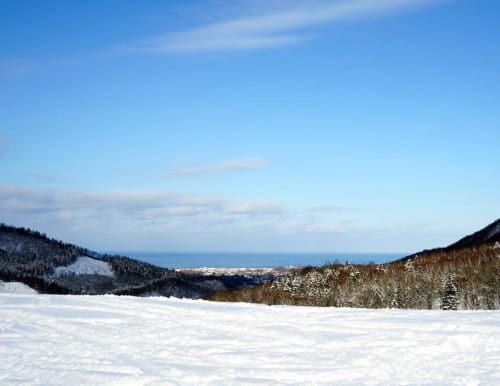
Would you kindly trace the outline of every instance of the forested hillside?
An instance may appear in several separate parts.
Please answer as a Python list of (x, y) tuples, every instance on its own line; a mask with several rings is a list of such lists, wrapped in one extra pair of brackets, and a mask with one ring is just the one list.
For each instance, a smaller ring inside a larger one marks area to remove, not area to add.
[(103, 255), (84, 248), (49, 238), (37, 231), (0, 224), (0, 280), (22, 282), (43, 293), (74, 294), (103, 294), (107, 293), (123, 295), (156, 295), (195, 298), (206, 295), (219, 288), (237, 288), (248, 284), (248, 277), (207, 276), (186, 274), (126, 257), (114, 255)]
[(252, 287), (251, 278), (235, 276), (187, 274), (121, 256), (99, 254), (77, 246), (49, 238), (39, 232), (0, 224), (0, 280), (22, 282), (43, 293), (74, 294), (110, 294), (143, 296), (156, 295), (196, 298), (203, 297), (223, 301), (240, 301), (273, 304), (284, 304), (381, 308), (385, 307), (427, 309), (500, 309), (500, 242), (496, 241), (500, 233), (500, 220), (448, 247), (424, 251), (391, 263), (362, 265), (349, 264), (330, 264), (319, 267), (306, 267), (301, 270), (283, 275)]
[[(271, 283), (265, 283), (254, 288), (235, 291), (218, 291), (211, 296), (212, 300), (227, 301), (240, 301), (273, 304), (284, 304), (349, 307), (436, 309), (500, 309), (500, 243), (496, 241), (476, 244), (469, 242), (467, 247), (457, 248), (445, 248), (422, 252), (392, 263), (384, 264), (357, 265), (348, 263), (342, 264), (331, 264), (319, 267), (307, 267), (298, 272), (279, 277)], [(488, 240), (494, 239), (498, 234), (490, 231), (495, 228), (499, 232), (498, 221), (487, 229)], [(482, 241), (480, 237), (473, 238)]]

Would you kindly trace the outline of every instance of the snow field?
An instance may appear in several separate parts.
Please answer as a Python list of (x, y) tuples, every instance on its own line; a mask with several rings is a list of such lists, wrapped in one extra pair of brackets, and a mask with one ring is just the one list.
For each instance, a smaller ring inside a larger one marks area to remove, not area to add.
[(107, 262), (98, 260), (85, 256), (78, 256), (76, 261), (71, 264), (67, 266), (62, 266), (54, 268), (54, 272), (53, 277), (58, 277), (63, 275), (74, 274), (96, 274), (106, 276), (114, 276), (110, 264)]
[(37, 294), (37, 291), (23, 283), (19, 282), (4, 282), (0, 280), (0, 293), (21, 294)]
[(105, 296), (17, 295), (0, 294), (0, 384), (102, 384), (125, 385), (206, 384), (430, 384), (491, 385), (500, 384), (500, 311), (460, 311), (456, 312), (319, 308), (225, 303), (161, 298), (145, 298)]

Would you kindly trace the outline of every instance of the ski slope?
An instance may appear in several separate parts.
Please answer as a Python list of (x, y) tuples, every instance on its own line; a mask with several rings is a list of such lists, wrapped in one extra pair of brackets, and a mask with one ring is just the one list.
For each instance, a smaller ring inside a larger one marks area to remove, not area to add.
[(23, 283), (19, 282), (5, 282), (0, 280), (0, 293), (21, 294), (37, 294), (37, 291)]
[(107, 296), (23, 295), (0, 294), (0, 384), (115, 385), (218, 384), (423, 384), (500, 385), (500, 311), (460, 311), (456, 312), (317, 308), (220, 303), (162, 298), (142, 298)]
[(75, 275), (88, 274), (94, 274), (106, 276), (114, 276), (111, 266), (108, 262), (106, 262), (85, 256), (78, 256), (76, 261), (71, 264), (67, 266), (61, 266), (54, 268), (54, 273), (51, 277), (56, 277), (66, 275), (77, 274)]

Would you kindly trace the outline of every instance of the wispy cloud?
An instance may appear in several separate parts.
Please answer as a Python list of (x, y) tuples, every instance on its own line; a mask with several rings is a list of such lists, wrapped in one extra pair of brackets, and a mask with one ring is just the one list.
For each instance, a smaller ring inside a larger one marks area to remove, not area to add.
[(167, 54), (224, 51), (252, 50), (290, 45), (310, 40), (318, 36), (317, 27), (328, 24), (376, 17), (405, 12), (440, 3), (453, 1), (455, 0), (317, 0), (301, 1), (297, 0), (281, 1), (250, 1), (251, 7), (234, 4), (218, 6), (216, 11), (211, 7), (201, 7), (195, 12), (201, 14), (206, 13), (204, 20), (223, 19), (189, 29), (173, 31), (134, 43), (127, 43), (97, 52), (82, 54), (76, 56), (45, 59), (7, 58), (0, 58), (0, 77), (12, 77), (51, 67), (69, 65), (84, 60), (133, 54), (154, 53), (163, 53)]
[(224, 206), (224, 212), (231, 214), (246, 215), (252, 216), (266, 214), (279, 214), (283, 211), (281, 207), (275, 203), (271, 202), (250, 202), (242, 200), (238, 200), (230, 202)]
[(214, 173), (232, 171), (238, 171), (260, 169), (268, 165), (265, 159), (259, 158), (240, 158), (207, 165), (205, 165), (194, 167), (182, 168), (171, 170), (163, 174), (163, 177), (173, 177), (186, 176), (191, 177)]
[(310, 222), (305, 222), (291, 223), (285, 222), (278, 225), (278, 230), (280, 233), (289, 234), (312, 233), (317, 234), (333, 234), (340, 233), (353, 230), (352, 228), (344, 224), (334, 223)]
[(282, 250), (327, 249), (329, 244), (320, 245), (316, 243), (351, 237), (355, 242), (359, 242), (359, 235), (364, 231), (336, 216), (316, 217), (301, 211), (286, 208), (279, 203), (273, 201), (230, 199), (218, 196), (147, 190), (143, 191), (101, 191), (50, 189), (0, 184), (0, 222), (21, 226), (27, 226), (47, 233), (54, 237), (93, 248), (112, 250), (132, 248), (138, 250), (166, 250), (174, 248), (184, 250), (221, 250), (227, 248), (237, 251), (248, 250), (265, 250), (270, 247)]
[(402, 12), (435, 3), (441, 2), (444, 0), (338, 0), (334, 1), (293, 2), (288, 4), (287, 8), (283, 8), (248, 17), (243, 16), (186, 30), (172, 32), (123, 48), (122, 52), (137, 53), (166, 53), (234, 50), (247, 50), (287, 45), (297, 43), (312, 38), (311, 33), (308, 29), (324, 24), (357, 19), (374, 17), (391, 13)]
[(304, 233), (332, 233), (345, 231), (349, 227), (331, 220), (319, 219), (285, 208), (277, 202), (256, 200), (229, 199), (216, 196), (197, 194), (187, 194), (159, 191), (100, 191), (48, 189), (0, 184), (0, 205), (1, 221), (21, 225), (39, 224), (42, 228), (53, 225), (59, 229), (101, 232), (116, 232), (136, 229), (172, 232), (209, 232), (220, 231), (231, 232), (244, 229), (250, 230), (263, 229), (281, 234)]
[(243, 224), (248, 221), (264, 217), (279, 216), (282, 211), (281, 206), (275, 202), (226, 199), (214, 196), (186, 194), (157, 191), (97, 191), (44, 189), (0, 184), (0, 212), (2, 216), (19, 220), (25, 219), (30, 222), (33, 217), (61, 221), (61, 226), (74, 224), (79, 219), (102, 228), (110, 224), (128, 224), (127, 227), (160, 225), (165, 229), (177, 230), (184, 229), (212, 230), (228, 221)]

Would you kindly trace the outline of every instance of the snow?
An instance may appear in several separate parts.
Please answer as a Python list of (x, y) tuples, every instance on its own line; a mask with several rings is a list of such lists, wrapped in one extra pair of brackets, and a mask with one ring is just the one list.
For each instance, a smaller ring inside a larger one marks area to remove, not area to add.
[(112, 268), (108, 262), (98, 260), (85, 256), (79, 256), (74, 263), (67, 266), (62, 266), (54, 268), (54, 274), (50, 276), (56, 277), (65, 275), (70, 274), (95, 274), (107, 276), (113, 276)]
[(21, 294), (35, 294), (38, 292), (37, 291), (23, 283), (19, 282), (4, 282), (0, 280), (0, 293)]
[(255, 305), (160, 298), (142, 298), (109, 296), (20, 295), (0, 294), (0, 384), (112, 384), (116, 385), (211, 384), (454, 384), (466, 385), (500, 384), (500, 311), (431, 311), (379, 310)]

